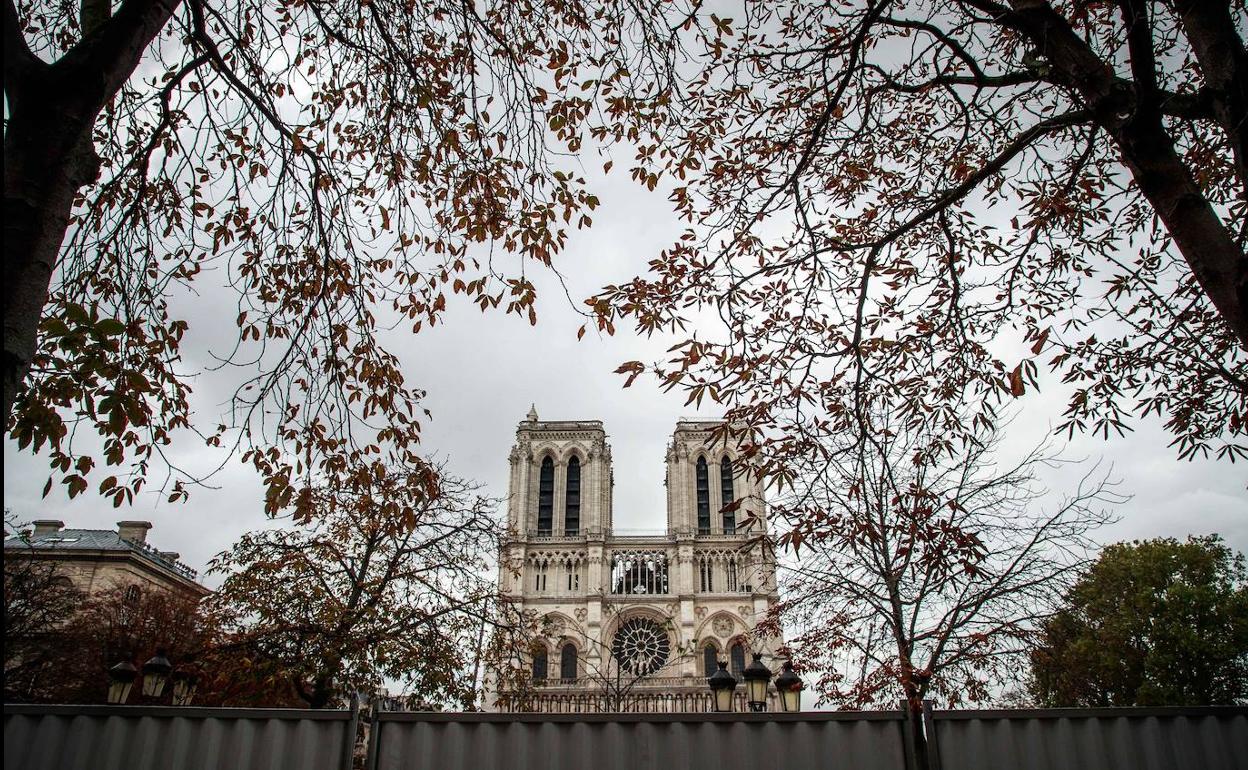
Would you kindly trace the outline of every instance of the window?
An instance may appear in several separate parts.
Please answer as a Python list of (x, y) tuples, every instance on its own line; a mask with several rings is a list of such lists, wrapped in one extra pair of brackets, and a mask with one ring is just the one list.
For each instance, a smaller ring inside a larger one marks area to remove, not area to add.
[(554, 463), (550, 457), (546, 457), (541, 464), (539, 483), (537, 532), (538, 536), (549, 536), (552, 532), (554, 484)]
[(546, 591), (547, 587), (548, 561), (542, 560), (534, 563), (534, 588), (535, 592), (542, 592)]
[(667, 553), (662, 551), (617, 551), (612, 553), (611, 570), (612, 594), (667, 594), (669, 590), (669, 574)]
[[(733, 467), (729, 456), (724, 456), (721, 462), (720, 468), (721, 494), (722, 504), (725, 508), (734, 502)], [(735, 510), (724, 510), (722, 514), (723, 519), (723, 532), (730, 534), (735, 532)]]
[(548, 662), (547, 653), (544, 647), (538, 647), (533, 649), (533, 682), (544, 682), (547, 678)]
[(708, 467), (705, 458), (699, 457), (696, 467), (697, 520), (698, 534), (710, 534), (709, 482)]
[(727, 560), (726, 565), (726, 591), (733, 592), (738, 590), (738, 580), (737, 563), (735, 557), (730, 556)]
[(735, 676), (739, 678), (741, 677), (746, 665), (745, 658), (745, 649), (743, 643), (737, 642), (732, 645), (730, 653), (731, 669), (731, 673)]
[(708, 557), (699, 558), (700, 590), (703, 592), (714, 592), (713, 581), (713, 563)]
[(704, 662), (704, 672), (707, 677), (713, 675), (718, 669), (718, 661), (717, 650), (713, 644), (708, 643), (704, 648), (703, 652)]
[(561, 650), (560, 661), (560, 679), (568, 681), (574, 681), (577, 677), (577, 658), (575, 645), (567, 642)]
[(565, 562), (567, 592), (575, 592), (579, 591), (580, 564), (575, 560), (569, 560)]
[(131, 602), (137, 602), (141, 595), (141, 589), (136, 585), (129, 585), (125, 591), (125, 600)]
[(574, 456), (569, 461), (567, 468), (565, 506), (564, 535), (579, 535), (580, 497), (581, 469), (579, 459)]

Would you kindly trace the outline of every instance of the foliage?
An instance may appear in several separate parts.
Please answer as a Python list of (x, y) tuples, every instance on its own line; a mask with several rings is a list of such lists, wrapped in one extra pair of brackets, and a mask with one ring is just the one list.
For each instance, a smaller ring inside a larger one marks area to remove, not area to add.
[[(63, 616), (55, 629), (39, 640), (48, 652), (30, 693), (33, 700), (58, 703), (106, 703), (109, 667), (126, 659), (139, 667), (161, 649), (176, 667), (193, 673), (199, 681), (195, 702), (201, 705), (220, 705), (223, 701), (217, 685), (231, 665), (227, 652), (219, 647), (220, 638), (215, 620), (198, 606), (197, 599), (154, 587), (130, 594), (123, 586), (84, 598), (80, 596), (72, 609)], [(232, 688), (241, 705), (288, 705), (279, 697), (271, 697), (266, 690), (245, 686)], [(130, 703), (144, 702), (136, 687)]]
[(1038, 645), (1031, 655), (1033, 697), (1048, 706), (1181, 706), (1242, 704), (1248, 701), (1248, 575), (1242, 554), (1235, 554), (1217, 536), (1189, 537), (1186, 542), (1165, 538), (1110, 545), (1068, 593), (1065, 607), (1044, 623)]
[[(581, 87), (592, 81), (594, 97), (629, 109), (623, 77), (668, 66), (656, 48), (638, 49), (657, 20), (629, 13), (629, 3), (382, 1), (353, 3), (196, 0), (74, 3), (8, 0), (5, 4), (6, 190), (4, 411), (8, 429), (22, 447), (51, 452), (49, 489), (60, 483), (72, 497), (93, 487), (120, 506), (141, 490), (177, 435), (198, 432), (211, 445), (238, 448), (265, 480), (267, 513), (311, 517), (317, 485), (365, 495), (379, 466), (436, 484), (418, 453), (422, 393), (402, 376), (401, 361), (378, 345), (378, 328), (401, 324), (417, 332), (441, 322), (453, 297), (536, 320), (535, 290), (527, 266), (550, 266), (572, 229), (589, 226), (598, 201), (566, 154), (580, 151), (583, 139), (566, 125), (582, 121), (590, 107)], [(191, 382), (202, 371), (243, 372), (221, 423), (192, 421)], [(209, 320), (210, 352), (187, 346), (193, 318), (220, 317), (222, 285), (235, 291), (225, 345)], [(386, 500), (386, 514), (412, 522), (421, 491), (414, 483), (408, 495)], [(186, 496), (193, 470), (174, 466), (166, 483), (171, 501)]]
[(845, 708), (891, 707), (904, 697), (917, 709), (924, 698), (935, 697), (952, 706), (991, 700), (1015, 677), (1020, 658), (1041, 620), (1049, 615), (1083, 563), (1090, 530), (1108, 519), (1104, 507), (1118, 498), (1089, 471), (1072, 494), (1061, 500), (1046, 495), (1038, 476), (1066, 466), (1039, 447), (1008, 466), (993, 459), (1001, 436), (985, 430), (977, 443), (950, 453), (941, 434), (892, 427), (881, 419), (884, 429), (860, 445), (847, 437), (823, 462), (798, 466), (796, 487), (772, 503), (773, 520), (783, 522), (779, 545), (793, 550), (792, 559), (782, 563), (781, 600), (762, 627), (787, 632), (791, 655), (818, 679), (811, 683), (821, 702)]
[(424, 480), (387, 475), (376, 477), (368, 493), (320, 489), (315, 492), (316, 517), (303, 525), (250, 532), (212, 562), (212, 570), (227, 576), (211, 603), (224, 619), (235, 643), (275, 674), (275, 683), (292, 689), (307, 706), (320, 709), (354, 691), (373, 692), (387, 680), (397, 681), (430, 704), (472, 705), (477, 689), (472, 674), (485, 630), (504, 621), (488, 572), (502, 529), (493, 512), (494, 502), (477, 496), (472, 485), (442, 472), (436, 496), (426, 496), (408, 526), (385, 515), (387, 498), (413, 494), (408, 487)]
[[(54, 562), (28, 558), (19, 550), (6, 548), (4, 556), (4, 675), (3, 690), (6, 703), (37, 699), (40, 693), (43, 673), (58, 662), (62, 652), (50, 641), (55, 633), (78, 608), (83, 596), (58, 569)], [(29, 546), (29, 532), (21, 532), (21, 526), (11, 519), (6, 510), (5, 525), (6, 533), (13, 531), (17, 540)]]
[[(681, 41), (692, 57), (664, 110), (639, 124), (621, 115), (608, 137), (633, 127), (640, 145), (631, 174), (652, 189), (662, 179), (689, 230), (634, 280), (606, 288), (589, 302), (604, 328), (624, 317), (642, 331), (678, 333), (671, 357), (651, 367), (664, 386), (730, 406), (729, 417), (751, 428), (760, 472), (781, 482), (791, 461), (847, 431), (870, 433), (871, 405), (883, 399), (897, 406), (909, 427), (932, 420), (954, 441), (972, 435), (1006, 401), (1038, 388), (1044, 369), (1069, 384), (1069, 400), (1058, 431), (1114, 435), (1129, 430), (1132, 414), (1163, 416), (1181, 457), (1248, 458), (1248, 313), (1248, 172), (1248, 54), (1243, 43), (1245, 18), (1226, 3), (1070, 2), (1066, 0), (864, 0), (852, 3), (746, 2), (737, 18), (690, 18)], [(632, 360), (619, 368), (631, 383), (648, 365)], [(722, 321), (722, 332), (707, 331), (706, 319)]]

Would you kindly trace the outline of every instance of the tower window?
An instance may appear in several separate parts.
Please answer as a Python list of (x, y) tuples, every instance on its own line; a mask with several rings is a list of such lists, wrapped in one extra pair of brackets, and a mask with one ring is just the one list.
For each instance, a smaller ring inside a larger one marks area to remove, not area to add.
[(708, 643), (703, 649), (705, 675), (709, 677), (715, 673), (718, 669), (717, 660), (717, 650), (713, 644)]
[(708, 467), (705, 458), (699, 457), (696, 466), (697, 523), (698, 534), (710, 534), (709, 478)]
[(744, 646), (740, 641), (732, 645), (730, 653), (731, 671), (735, 677), (740, 678), (746, 666), (745, 657), (745, 650)]
[[(726, 456), (721, 460), (720, 472), (722, 504), (725, 508), (734, 502), (733, 466), (730, 457)], [(723, 531), (728, 534), (735, 533), (735, 510), (723, 510)]]
[(538, 536), (548, 536), (552, 533), (554, 486), (554, 463), (550, 457), (546, 457), (541, 464), (539, 483), (537, 532)]
[(580, 504), (581, 470), (579, 459), (574, 456), (569, 461), (567, 468), (565, 508), (564, 535), (579, 535)]
[(561, 651), (560, 670), (560, 679), (567, 681), (575, 681), (577, 677), (577, 659), (575, 646), (570, 643), (566, 643)]
[(708, 557), (699, 558), (700, 591), (708, 593), (714, 591), (713, 580), (713, 562)]
[(548, 665), (547, 653), (544, 647), (538, 647), (533, 650), (533, 663), (532, 670), (534, 682), (543, 682), (547, 679)]

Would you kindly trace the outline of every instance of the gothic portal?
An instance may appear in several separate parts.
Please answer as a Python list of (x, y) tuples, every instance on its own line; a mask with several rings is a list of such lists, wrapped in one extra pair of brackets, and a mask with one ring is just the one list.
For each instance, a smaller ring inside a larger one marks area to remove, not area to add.
[(540, 421), (534, 408), (519, 425), (510, 458), (509, 528), (512, 534), (500, 557), (500, 589), (539, 621), (539, 630), (524, 661), (524, 680), (532, 684), (524, 698), (495, 691), (488, 703), (495, 710), (580, 711), (709, 711), (707, 679), (722, 658), (737, 677), (756, 651), (775, 672), (778, 641), (755, 634), (755, 625), (777, 600), (774, 559), (763, 541), (767, 517), (761, 488), (751, 474), (738, 471), (736, 444), (713, 432), (719, 421), (678, 421), (666, 456), (667, 524), (665, 530), (641, 531), (616, 526), (612, 507), (613, 475), (611, 453), (601, 421)]

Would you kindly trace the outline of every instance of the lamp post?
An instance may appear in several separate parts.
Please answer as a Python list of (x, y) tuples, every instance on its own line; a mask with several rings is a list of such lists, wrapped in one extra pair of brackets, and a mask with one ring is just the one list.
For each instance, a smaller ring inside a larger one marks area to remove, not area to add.
[(192, 673), (181, 668), (172, 672), (173, 687), (172, 692), (172, 706), (185, 706), (191, 703), (197, 688), (197, 677)]
[(753, 662), (743, 670), (742, 675), (746, 682), (748, 703), (751, 711), (760, 712), (765, 711), (768, 684), (772, 676), (770, 669), (762, 662), (760, 654), (755, 652), (753, 656)]
[(108, 696), (108, 703), (117, 705), (126, 703), (138, 672), (135, 666), (129, 661), (121, 661), (108, 670), (109, 681)]
[(786, 661), (782, 667), (782, 672), (775, 682), (779, 697), (782, 712), (800, 712), (800, 695), (804, 685), (801, 679), (793, 670), (791, 662)]
[(718, 670), (706, 680), (713, 694), (713, 707), (715, 712), (732, 712), (733, 694), (737, 684), (737, 679), (726, 669), (726, 661), (717, 660)]
[(163, 693), (172, 667), (163, 648), (158, 648), (155, 655), (143, 664), (142, 671), (143, 676), (142, 685), (142, 692), (145, 697), (159, 698)]

